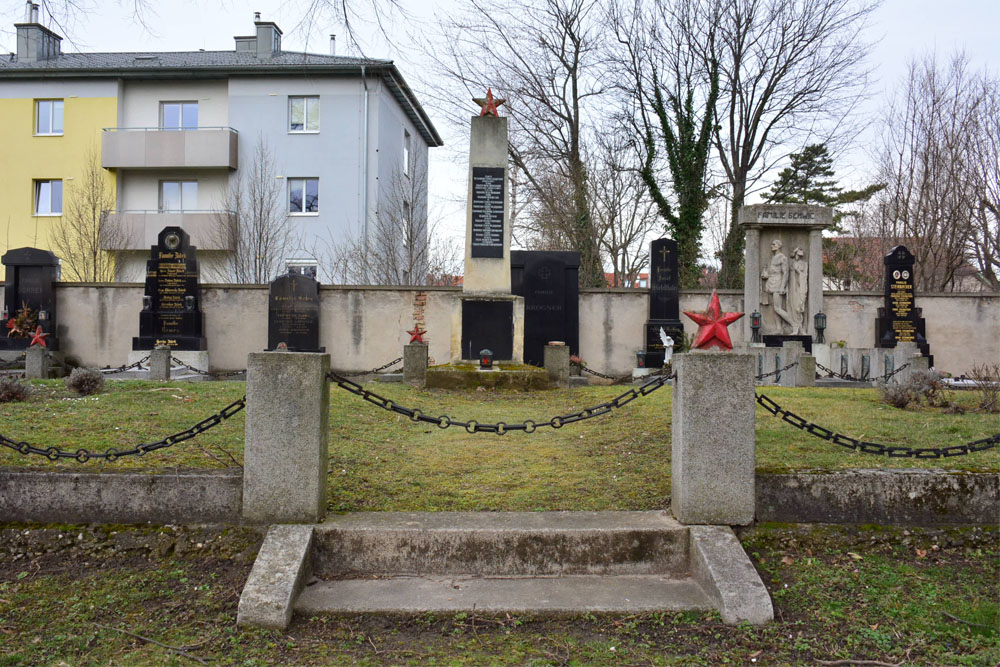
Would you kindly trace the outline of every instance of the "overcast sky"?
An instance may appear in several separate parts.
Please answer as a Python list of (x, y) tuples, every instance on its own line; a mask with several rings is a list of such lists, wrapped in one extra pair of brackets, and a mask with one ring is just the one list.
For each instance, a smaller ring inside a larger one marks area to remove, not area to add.
[[(252, 34), (253, 11), (261, 11), (263, 19), (276, 21), (285, 32), (284, 49), (329, 53), (328, 34), (338, 32), (338, 53), (349, 50), (344, 30), (329, 18), (315, 16), (310, 31), (303, 27), (302, 9), (308, 0), (224, 0), (220, 2), (181, 0), (146, 0), (151, 9), (143, 17), (147, 28), (134, 22), (132, 14), (133, 1), (95, 0), (96, 9), (64, 26), (72, 37), (64, 42), (64, 51), (118, 51), (225, 50), (234, 48), (233, 35)], [(974, 68), (1000, 72), (1000, 0), (885, 0), (871, 25), (871, 38), (879, 41), (871, 58), (878, 77), (869, 109), (875, 114), (897, 81), (905, 74), (908, 60), (934, 49), (944, 59), (958, 49), (964, 49)], [(416, 73), (420, 67), (419, 54), (407, 49), (406, 29), (456, 5), (456, 0), (399, 0), (410, 16), (391, 15), (384, 23), (390, 38), (382, 37), (374, 23), (356, 22), (366, 56), (394, 59), (406, 79), (420, 92)], [(466, 172), (445, 149), (432, 150), (430, 186), (433, 211), (445, 219), (445, 229), (454, 236), (464, 236), (465, 208), (454, 200), (464, 196)], [(17, 0), (0, 0), (3, 16), (0, 38), (5, 51), (15, 51), (13, 23), (24, 20), (24, 3)], [(861, 185), (865, 163), (861, 148), (837, 165), (838, 174), (852, 185)], [(426, 109), (447, 143), (455, 144), (455, 132), (444, 124), (444, 116), (423, 97)]]

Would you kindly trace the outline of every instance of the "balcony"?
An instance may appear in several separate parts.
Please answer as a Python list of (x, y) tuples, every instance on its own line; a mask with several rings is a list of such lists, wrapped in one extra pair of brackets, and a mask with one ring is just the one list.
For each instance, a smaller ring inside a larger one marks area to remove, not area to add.
[(192, 245), (201, 250), (220, 250), (231, 251), (235, 249), (236, 231), (236, 215), (229, 211), (208, 211), (196, 210), (174, 211), (139, 210), (106, 211), (107, 222), (101, 244), (103, 250), (146, 250), (157, 244), (159, 231), (168, 226), (179, 226), (189, 234)]
[(153, 168), (238, 168), (238, 131), (228, 127), (203, 127), (194, 129), (138, 128), (105, 128), (102, 134), (102, 167), (109, 169), (132, 168), (138, 169)]

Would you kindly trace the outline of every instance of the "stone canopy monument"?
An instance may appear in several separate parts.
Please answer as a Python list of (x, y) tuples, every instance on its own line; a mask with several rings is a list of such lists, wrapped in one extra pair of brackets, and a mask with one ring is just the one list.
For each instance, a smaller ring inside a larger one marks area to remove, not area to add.
[[(741, 207), (739, 220), (746, 233), (744, 300), (746, 312), (761, 312), (761, 332), (765, 345), (779, 347), (787, 340), (800, 340), (807, 350), (811, 349), (815, 315), (823, 311), (822, 270), (822, 230), (832, 225), (832, 208), (823, 206), (780, 204), (760, 204)], [(751, 340), (750, 318), (745, 321), (745, 339)]]
[(473, 100), (482, 107), (480, 115), (471, 119), (467, 224), (463, 291), (452, 317), (451, 358), (453, 362), (477, 360), (483, 349), (492, 351), (494, 360), (521, 363), (523, 359), (524, 333), (524, 299), (511, 293), (510, 245), (511, 237), (507, 167), (508, 145), (508, 119), (499, 115), (496, 108), (504, 102), (494, 98), (490, 89), (485, 98)]

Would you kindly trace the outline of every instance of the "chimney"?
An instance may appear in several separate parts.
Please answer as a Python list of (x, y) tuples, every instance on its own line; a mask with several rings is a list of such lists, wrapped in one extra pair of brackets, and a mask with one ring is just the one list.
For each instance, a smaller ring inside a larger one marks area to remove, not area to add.
[(17, 39), (17, 62), (30, 63), (42, 61), (59, 56), (61, 52), (61, 45), (62, 37), (39, 23), (39, 5), (29, 0), (26, 4), (26, 23), (15, 24)]
[(260, 13), (256, 11), (255, 16), (256, 38), (256, 57), (259, 59), (267, 59), (279, 55), (281, 50), (281, 38), (282, 32), (276, 23), (258, 20)]
[(336, 34), (330, 34), (330, 55), (336, 55)]

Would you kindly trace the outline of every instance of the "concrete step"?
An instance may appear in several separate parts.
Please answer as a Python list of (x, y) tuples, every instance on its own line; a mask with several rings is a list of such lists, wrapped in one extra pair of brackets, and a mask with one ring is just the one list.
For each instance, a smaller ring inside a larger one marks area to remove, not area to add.
[(592, 612), (615, 613), (634, 613), (667, 610), (710, 610), (716, 607), (698, 583), (689, 578), (673, 578), (661, 575), (570, 575), (550, 577), (515, 576), (509, 577), (440, 577), (420, 576), (316, 581), (306, 586), (294, 604), (294, 612), (304, 616), (349, 613), (407, 613), (476, 611), (485, 613), (560, 614)]

